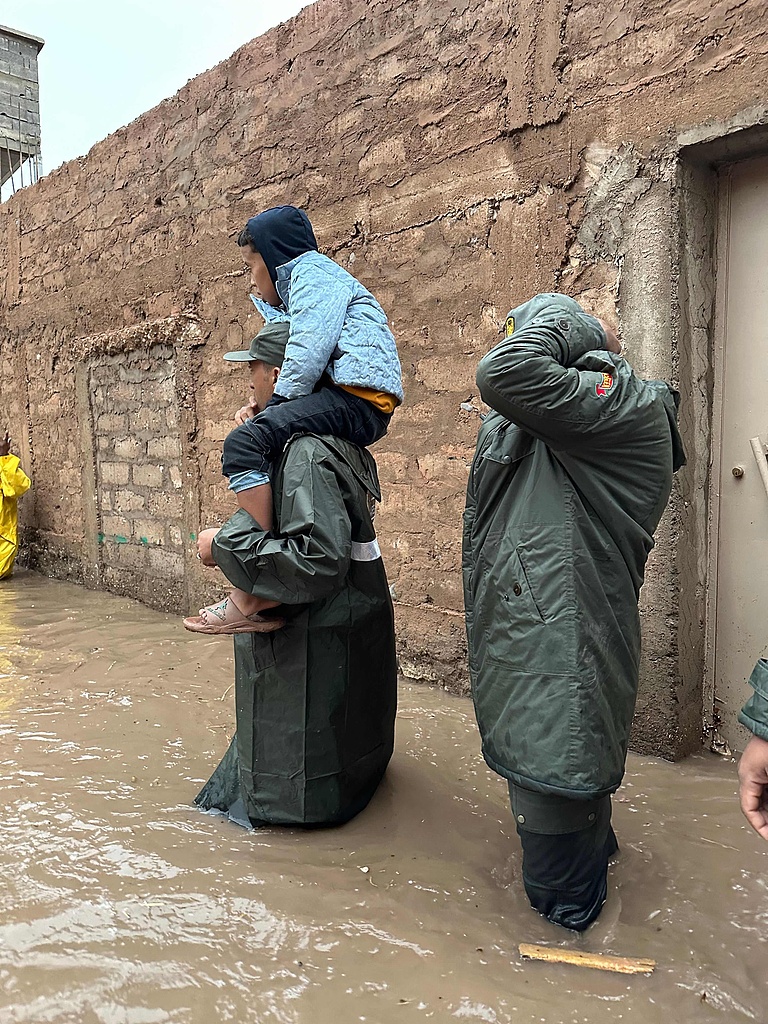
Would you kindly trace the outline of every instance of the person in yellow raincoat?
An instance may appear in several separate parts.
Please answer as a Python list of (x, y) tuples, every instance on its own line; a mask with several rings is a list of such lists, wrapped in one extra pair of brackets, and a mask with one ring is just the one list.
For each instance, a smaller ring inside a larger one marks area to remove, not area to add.
[(17, 499), (29, 489), (31, 481), (20, 468), (20, 461), (17, 456), (10, 454), (11, 441), (7, 430), (4, 437), (0, 442), (0, 580), (9, 577), (12, 572), (18, 547), (17, 530)]

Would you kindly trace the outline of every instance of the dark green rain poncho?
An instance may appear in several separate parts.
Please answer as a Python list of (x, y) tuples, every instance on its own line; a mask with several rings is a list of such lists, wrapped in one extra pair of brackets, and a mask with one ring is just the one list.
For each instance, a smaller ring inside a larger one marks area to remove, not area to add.
[(368, 803), (384, 773), (393, 751), (396, 704), (396, 665), (393, 606), (368, 507), (381, 496), (374, 461), (368, 452), (337, 438), (306, 435), (291, 440), (277, 465), (274, 483), (276, 535), (267, 535), (245, 511), (237, 511), (216, 536), (212, 556), (234, 586), (280, 603), (288, 624), (278, 632), (235, 635), (236, 735), (225, 757), (195, 801), (204, 809), (220, 809), (245, 824), (334, 825), (350, 819)]
[(525, 788), (588, 800), (613, 792), (621, 782), (638, 684), (640, 641), (638, 597), (654, 532), (669, 498), (674, 471), (685, 462), (676, 425), (676, 397), (665, 383), (638, 380), (625, 360), (605, 350), (606, 338), (600, 324), (566, 295), (540, 295), (509, 313), (505, 339), (480, 361), (476, 376), (482, 398), (493, 410), (483, 422), (471, 471), (464, 520), (463, 573), (472, 688), (485, 759), (496, 772)]

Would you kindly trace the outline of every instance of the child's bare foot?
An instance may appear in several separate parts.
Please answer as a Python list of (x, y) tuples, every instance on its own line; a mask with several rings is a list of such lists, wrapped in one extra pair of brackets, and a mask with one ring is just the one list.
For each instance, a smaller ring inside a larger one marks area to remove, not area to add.
[(279, 602), (268, 600), (243, 591), (235, 588), (230, 595), (239, 610), (243, 615), (248, 616), (253, 615), (278, 606)]

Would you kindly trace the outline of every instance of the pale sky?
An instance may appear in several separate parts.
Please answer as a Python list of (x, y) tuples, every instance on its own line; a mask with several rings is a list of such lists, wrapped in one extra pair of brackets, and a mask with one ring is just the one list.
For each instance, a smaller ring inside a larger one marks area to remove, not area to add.
[(0, 0), (0, 24), (46, 39), (39, 60), (43, 172), (51, 171), (66, 160), (85, 154), (94, 143), (131, 121), (182, 87), (188, 80), (219, 63), (246, 42), (296, 14), (313, 0), (143, 0)]

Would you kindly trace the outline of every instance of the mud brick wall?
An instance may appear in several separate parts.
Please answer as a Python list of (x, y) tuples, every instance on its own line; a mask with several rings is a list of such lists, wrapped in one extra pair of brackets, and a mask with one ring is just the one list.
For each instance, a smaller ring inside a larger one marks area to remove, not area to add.
[[(560, 289), (620, 323), (629, 356), (641, 373), (679, 382), (691, 458), (660, 534), (642, 600), (645, 651), (636, 745), (674, 755), (699, 743), (702, 709), (703, 627), (711, 281), (702, 270), (712, 212), (712, 181), (695, 160), (698, 145), (768, 122), (762, 95), (768, 64), (762, 1), (623, 0), (407, 0), (321, 0), (252, 43), (175, 95), (0, 208), (0, 399), (35, 483), (24, 513), (29, 557), (44, 570), (188, 609), (223, 585), (194, 562), (189, 537), (234, 509), (219, 472), (222, 442), (245, 393), (245, 373), (222, 362), (223, 352), (246, 343), (261, 323), (249, 305), (235, 234), (253, 212), (286, 201), (308, 209), (322, 248), (369, 286), (388, 310), (402, 354), (407, 399), (386, 439), (375, 446), (385, 497), (376, 523), (396, 600), (401, 666), (406, 675), (464, 691), (466, 680), (460, 569), (461, 508), (479, 418), (474, 373), (478, 358), (491, 347), (508, 308), (540, 290)], [(78, 352), (118, 354), (123, 341), (129, 350), (171, 344), (175, 397), (168, 406), (148, 397), (149, 409), (178, 407), (181, 489), (172, 482), (173, 455), (151, 456), (149, 444), (177, 437), (168, 418), (143, 432), (134, 462), (127, 434), (82, 416), (99, 381), (86, 379)], [(126, 484), (105, 486), (108, 464), (131, 469)], [(155, 544), (137, 526), (154, 500)], [(141, 497), (146, 508), (123, 509), (117, 487)], [(123, 534), (98, 528), (111, 517), (124, 519)], [(151, 465), (163, 467), (161, 484), (149, 483)]]

